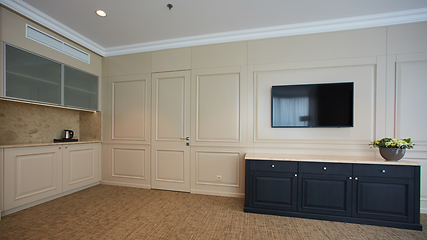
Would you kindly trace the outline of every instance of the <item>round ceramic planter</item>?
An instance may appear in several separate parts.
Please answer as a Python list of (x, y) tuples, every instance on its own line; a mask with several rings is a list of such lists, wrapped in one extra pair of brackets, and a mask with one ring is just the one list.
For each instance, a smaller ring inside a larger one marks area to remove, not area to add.
[(380, 154), (385, 160), (390, 161), (396, 161), (402, 159), (406, 152), (406, 149), (392, 148), (379, 148)]

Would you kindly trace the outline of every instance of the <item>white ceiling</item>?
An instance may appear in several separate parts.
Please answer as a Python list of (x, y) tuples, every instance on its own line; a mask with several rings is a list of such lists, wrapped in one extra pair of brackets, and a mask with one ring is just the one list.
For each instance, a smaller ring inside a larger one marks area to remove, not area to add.
[[(104, 56), (108, 56), (129, 53), (230, 41), (235, 41), (280, 36), (332, 31), (403, 23), (427, 20), (427, 0), (215, 0), (211, 1), (203, 0), (0, 0), (2, 4), (60, 33), (78, 43)], [(98, 17), (94, 12), (99, 9), (104, 10), (108, 15), (104, 18)], [(170, 11), (166, 5), (171, 2), (174, 6)]]

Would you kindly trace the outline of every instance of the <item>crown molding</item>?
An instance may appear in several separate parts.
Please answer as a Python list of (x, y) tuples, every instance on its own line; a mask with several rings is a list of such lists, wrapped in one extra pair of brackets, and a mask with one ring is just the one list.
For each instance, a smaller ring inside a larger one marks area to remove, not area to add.
[(106, 56), (111, 56), (168, 49), (222, 43), (279, 37), (321, 33), (368, 28), (386, 26), (409, 23), (427, 21), (427, 8), (416, 9), (387, 13), (337, 19), (296, 24), (283, 25), (279, 26), (252, 29), (211, 34), (202, 35), (180, 38), (149, 42), (108, 48), (106, 48)]
[(0, 0), (0, 4), (1, 4), (17, 12), (41, 25), (48, 28), (53, 31), (84, 47), (102, 56), (105, 56), (105, 48), (63, 24), (21, 0)]
[(427, 21), (427, 8), (424, 8), (386, 13), (362, 16), (304, 23), (252, 29), (194, 36), (164, 40), (106, 48), (103, 47), (33, 7), (21, 0), (0, 0), (0, 4), (5, 6), (60, 34), (65, 37), (102, 56), (106, 57), (127, 54), (160, 50), (220, 43), (251, 40), (278, 37), (301, 35), (367, 28), (393, 25), (425, 21)]

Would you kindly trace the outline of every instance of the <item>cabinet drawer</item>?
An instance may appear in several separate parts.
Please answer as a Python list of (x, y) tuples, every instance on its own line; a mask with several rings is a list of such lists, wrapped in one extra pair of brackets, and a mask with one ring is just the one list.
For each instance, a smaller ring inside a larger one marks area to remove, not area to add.
[(299, 172), (302, 173), (326, 174), (343, 175), (347, 175), (351, 176), (352, 174), (352, 164), (342, 163), (336, 163), (314, 162), (299, 162)]
[(263, 171), (282, 172), (290, 172), (295, 173), (297, 172), (298, 162), (285, 161), (281, 161), (255, 160), (249, 160), (250, 162), (250, 170), (252, 171), (256, 170), (257, 171)]
[(353, 175), (356, 177), (362, 176), (379, 177), (383, 177), (404, 178), (414, 178), (414, 167), (410, 166), (399, 166), (387, 165), (365, 164), (354, 164), (353, 167)]

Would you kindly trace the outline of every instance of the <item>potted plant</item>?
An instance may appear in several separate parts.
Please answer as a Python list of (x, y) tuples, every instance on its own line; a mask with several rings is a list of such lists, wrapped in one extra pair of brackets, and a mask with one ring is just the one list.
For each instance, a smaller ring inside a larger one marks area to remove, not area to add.
[(374, 147), (378, 147), (379, 149), (380, 155), (385, 159), (391, 161), (395, 161), (399, 160), (405, 155), (406, 151), (406, 149), (412, 149), (414, 145), (415, 144), (411, 142), (411, 138), (404, 139), (386, 138), (382, 138), (384, 139), (374, 141), (370, 144)]

